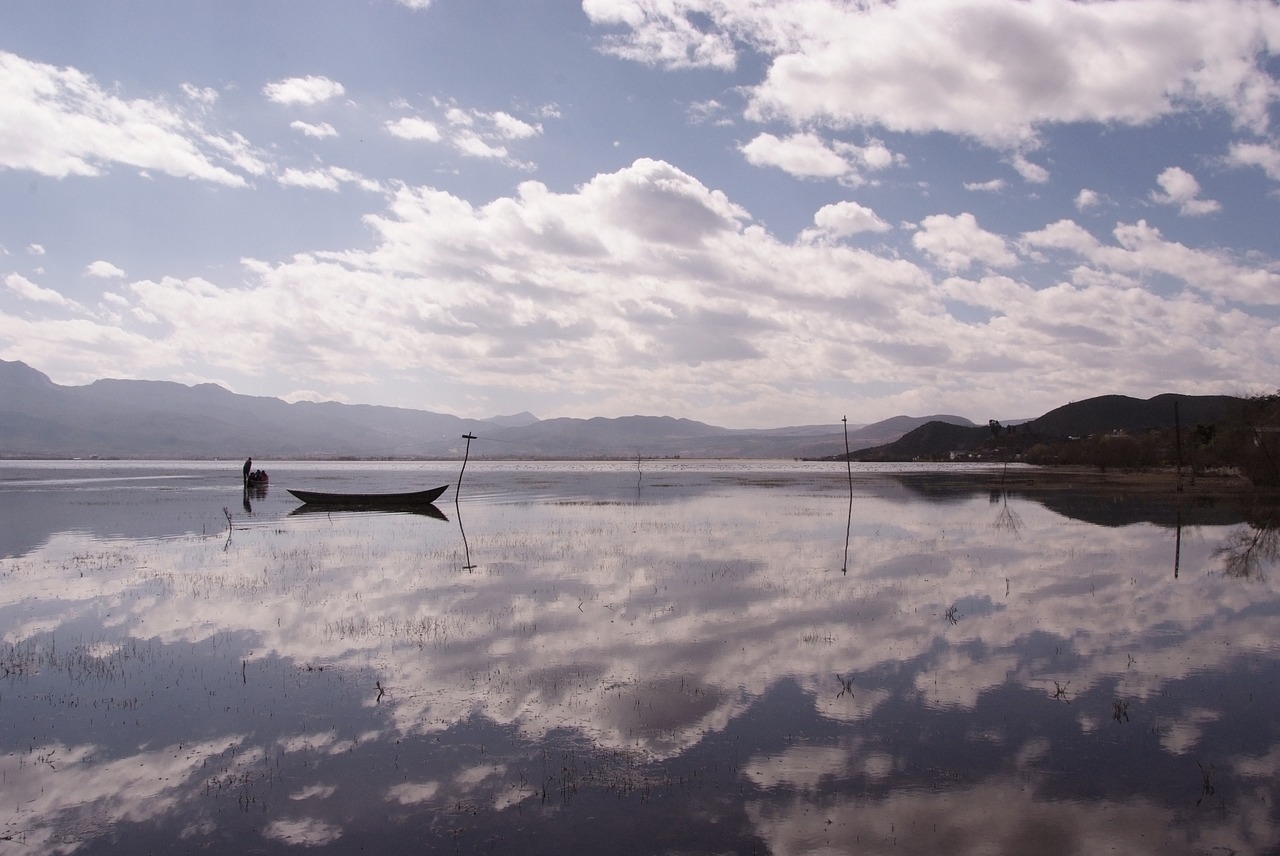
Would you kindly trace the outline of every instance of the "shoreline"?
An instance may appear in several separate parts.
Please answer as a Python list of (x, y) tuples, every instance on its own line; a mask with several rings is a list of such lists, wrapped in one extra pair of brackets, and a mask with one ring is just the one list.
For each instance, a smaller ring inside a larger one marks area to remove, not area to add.
[(1103, 471), (1091, 466), (1026, 465), (1004, 473), (1000, 483), (1006, 488), (1024, 490), (1068, 490), (1111, 489), (1126, 493), (1192, 497), (1258, 498), (1273, 501), (1280, 500), (1280, 489), (1256, 486), (1236, 473), (1214, 472), (1192, 474), (1186, 468), (1180, 473), (1173, 468), (1149, 469), (1140, 470), (1120, 468)]

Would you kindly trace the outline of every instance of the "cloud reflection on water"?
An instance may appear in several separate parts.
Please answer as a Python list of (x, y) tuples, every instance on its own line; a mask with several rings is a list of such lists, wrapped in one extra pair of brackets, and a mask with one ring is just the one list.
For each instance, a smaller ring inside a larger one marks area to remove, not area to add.
[[(605, 489), (593, 500), (590, 472), (537, 474), (537, 495), (495, 491), (461, 503), (459, 524), (403, 515), (265, 515), (244, 520), (224, 550), (222, 534), (111, 540), (62, 531), (28, 554), (0, 561), (6, 673), (0, 707), (16, 725), (5, 740), (4, 797), (25, 807), (4, 828), (38, 852), (106, 846), (102, 832), (148, 827), (202, 841), (232, 834), (259, 843), (318, 845), (448, 827), (456, 843), (537, 828), (551, 847), (572, 805), (612, 800), (642, 812), (659, 793), (668, 817), (645, 825), (636, 853), (671, 844), (657, 826), (687, 823), (683, 849), (722, 849), (749, 839), (778, 853), (898, 847), (910, 852), (983, 852), (996, 844), (1083, 853), (1100, 842), (1141, 853), (1275, 844), (1274, 794), (1280, 739), (1261, 710), (1275, 700), (1280, 603), (1269, 574), (1224, 575), (1219, 550), (1241, 527), (1209, 524), (1183, 530), (1180, 577), (1173, 578), (1172, 531), (1150, 523), (1094, 526), (1019, 497), (1000, 499), (1019, 528), (995, 526), (987, 491), (927, 500), (888, 480), (860, 480), (850, 526), (844, 479), (712, 472), (688, 489), (678, 473), (655, 476), (625, 498)], [(37, 760), (50, 754), (74, 760), (75, 776), (57, 774), (59, 798), (30, 799), (52, 776)], [(1191, 812), (1202, 788), (1199, 762), (1215, 763), (1217, 815)], [(250, 807), (229, 826), (209, 791), (226, 782)], [(131, 699), (130, 726), (93, 715), (108, 700)], [(612, 808), (592, 823), (624, 823)], [(1111, 718), (1122, 701), (1129, 720)]]

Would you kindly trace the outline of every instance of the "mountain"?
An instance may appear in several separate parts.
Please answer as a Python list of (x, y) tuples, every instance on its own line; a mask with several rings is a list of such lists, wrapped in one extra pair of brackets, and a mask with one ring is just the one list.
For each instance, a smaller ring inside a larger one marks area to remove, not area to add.
[[(260, 460), (311, 458), (459, 458), (464, 450), (463, 434), (475, 435), (470, 454), (478, 458), (593, 458), (676, 457), (775, 458), (832, 456), (845, 450), (845, 434), (840, 424), (768, 429), (730, 429), (664, 416), (540, 420), (528, 412), (482, 420), (401, 408), (309, 402), (288, 403), (275, 398), (238, 395), (212, 383), (189, 386), (171, 382), (105, 379), (83, 386), (60, 386), (24, 363), (0, 360), (0, 457), (45, 458), (90, 457), (115, 458), (242, 458), (250, 455)], [(849, 429), (849, 448), (856, 449), (890, 442), (913, 428), (935, 419), (973, 425), (955, 416), (899, 417)]]
[(1145, 400), (1119, 395), (1105, 395), (1063, 405), (1037, 418), (1015, 425), (966, 427), (940, 422), (930, 422), (905, 433), (892, 442), (855, 451), (848, 457), (858, 461), (903, 461), (947, 458), (953, 453), (973, 453), (990, 446), (998, 437), (1002, 448), (1025, 448), (1034, 443), (1053, 443), (1111, 433), (1141, 434), (1172, 429), (1175, 425), (1175, 403), (1177, 418), (1187, 430), (1197, 424), (1213, 425), (1228, 420), (1241, 400), (1230, 396), (1191, 396), (1167, 393)]

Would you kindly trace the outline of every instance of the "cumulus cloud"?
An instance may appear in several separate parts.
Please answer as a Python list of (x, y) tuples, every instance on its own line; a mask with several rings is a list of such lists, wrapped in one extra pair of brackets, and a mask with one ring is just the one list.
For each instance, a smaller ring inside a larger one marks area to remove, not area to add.
[(667, 4), (664, 8), (638, 2), (617, 2), (613, 0), (583, 0), (583, 11), (597, 24), (624, 27), (628, 32), (607, 36), (603, 48), (607, 52), (622, 58), (673, 68), (714, 68), (724, 70), (732, 69), (736, 63), (736, 53), (731, 36), (726, 33), (709, 32), (692, 21), (693, 13), (702, 12), (703, 8), (680, 8), (681, 4)]
[(817, 134), (803, 132), (781, 138), (769, 133), (762, 133), (739, 147), (745, 157), (752, 165), (776, 167), (796, 177), (809, 178), (839, 178), (850, 184), (862, 183), (861, 170), (880, 170), (894, 164), (898, 159), (882, 142), (873, 140), (865, 147), (839, 141), (829, 143)]
[(99, 260), (93, 262), (87, 266), (85, 273), (90, 276), (97, 278), (104, 278), (108, 279), (121, 278), (125, 277), (125, 271), (110, 262)]
[[(323, 398), (411, 395), (416, 406), (456, 411), (459, 402), (439, 399), (441, 389), (466, 387), (472, 408), (516, 406), (565, 414), (689, 413), (733, 425), (773, 425), (829, 408), (833, 386), (868, 377), (900, 391), (878, 401), (891, 414), (952, 402), (965, 407), (992, 372), (1035, 371), (1035, 401), (1019, 385), (1001, 384), (1006, 412), (1057, 406), (1079, 388), (1165, 388), (1173, 365), (1187, 387), (1260, 386), (1276, 373), (1276, 332), (1266, 313), (1247, 314), (1240, 306), (1280, 304), (1280, 278), (1264, 262), (1186, 247), (1139, 220), (1098, 236), (1069, 219), (1011, 236), (985, 229), (971, 213), (925, 216), (902, 248), (872, 251), (842, 237), (890, 233), (884, 217), (851, 199), (819, 208), (812, 227), (794, 242), (781, 242), (724, 193), (664, 161), (642, 159), (564, 192), (527, 180), (513, 193), (479, 205), (437, 187), (398, 185), (388, 190), (385, 207), (366, 216), (371, 245), (265, 261), (248, 259), (232, 283), (174, 277), (121, 283), (107, 319), (33, 318), (56, 300), (53, 292), (11, 275), (5, 292), (21, 311), (0, 309), (0, 335), (65, 364), (102, 351), (137, 376), (154, 376), (153, 366), (200, 365), (220, 374), (251, 376), (265, 365), (291, 365), (290, 389), (324, 391)], [(294, 175), (299, 184), (328, 190), (352, 177), (318, 168)], [(232, 339), (217, 333), (233, 326), (241, 333)]]
[(1232, 166), (1260, 167), (1271, 180), (1280, 181), (1280, 149), (1271, 144), (1238, 142), (1231, 146), (1228, 161)]
[[(462, 156), (505, 161), (509, 165), (531, 169), (531, 165), (512, 157), (507, 144), (541, 135), (543, 131), (541, 124), (528, 122), (503, 111), (487, 111), (465, 108), (452, 101), (437, 100), (433, 105), (439, 112), (439, 119), (435, 121), (421, 116), (408, 116), (386, 122), (384, 126), (390, 134), (401, 139), (413, 141), (444, 142)], [(541, 115), (554, 116), (557, 112), (552, 108), (542, 108)]]
[[(1168, 115), (1195, 109), (1225, 110), (1242, 128), (1263, 129), (1278, 90), (1262, 59), (1280, 50), (1280, 11), (1273, 4), (1244, 0), (1079, 3), (1069, 0), (1015, 3), (1004, 0), (911, 0), (851, 4), (822, 0), (800, 4), (738, 3), (727, 0), (673, 0), (660, 4), (631, 0), (588, 0), (582, 7), (595, 24), (624, 31), (605, 36), (604, 49), (617, 56), (670, 68), (734, 68), (739, 48), (763, 55), (769, 64), (763, 80), (748, 89), (750, 119), (835, 127), (876, 126), (899, 132), (958, 134), (1010, 151), (1037, 144), (1039, 129), (1050, 124), (1089, 122), (1142, 125)], [(1016, 165), (1029, 181), (1043, 181), (1043, 168), (1023, 160)]]
[(845, 175), (852, 171), (851, 164), (843, 157), (834, 151), (816, 134), (800, 133), (781, 139), (772, 134), (762, 133), (740, 148), (748, 162), (758, 166), (764, 165), (777, 167), (793, 175), (804, 177), (836, 177)]
[(1010, 250), (1004, 238), (981, 228), (973, 214), (963, 213), (959, 215), (932, 215), (922, 220), (920, 230), (913, 235), (913, 244), (946, 270), (953, 271), (965, 270), (975, 264), (982, 264), (996, 268), (1013, 266), (1018, 260), (1016, 254)]
[(1086, 188), (1082, 188), (1075, 198), (1074, 205), (1077, 210), (1082, 212), (1099, 206), (1103, 200), (1101, 194), (1094, 190)]
[(27, 301), (46, 304), (62, 308), (80, 308), (79, 304), (65, 297), (55, 290), (43, 287), (16, 273), (10, 273), (5, 277), (4, 282), (9, 291)]
[(409, 140), (424, 140), (438, 143), (443, 137), (439, 129), (434, 123), (418, 117), (403, 117), (396, 120), (388, 121), (385, 125), (389, 133), (399, 138)]
[(247, 185), (245, 177), (232, 169), (261, 173), (265, 168), (260, 155), (241, 138), (220, 136), (205, 129), (196, 118), (161, 100), (126, 99), (102, 87), (95, 79), (77, 70), (30, 61), (0, 50), (0, 130), (0, 166), (28, 170), (51, 177), (98, 176), (112, 163), (236, 187)]
[(889, 231), (893, 228), (872, 210), (853, 201), (846, 201), (822, 207), (814, 216), (815, 225), (823, 232), (838, 237), (843, 237), (866, 232), (880, 233)]
[(1199, 198), (1200, 185), (1193, 175), (1179, 167), (1169, 167), (1158, 175), (1157, 181), (1163, 192), (1152, 191), (1151, 197), (1154, 201), (1178, 207), (1182, 216), (1198, 216), (1221, 211), (1221, 205), (1218, 201)]
[(317, 105), (341, 96), (346, 92), (343, 85), (324, 76), (307, 76), (284, 79), (266, 84), (263, 88), (263, 94), (272, 102), (284, 105)]
[(309, 123), (301, 121), (295, 121), (290, 123), (290, 127), (301, 132), (306, 136), (318, 139), (328, 138), (337, 136), (339, 134), (332, 125), (326, 122), (318, 123)]

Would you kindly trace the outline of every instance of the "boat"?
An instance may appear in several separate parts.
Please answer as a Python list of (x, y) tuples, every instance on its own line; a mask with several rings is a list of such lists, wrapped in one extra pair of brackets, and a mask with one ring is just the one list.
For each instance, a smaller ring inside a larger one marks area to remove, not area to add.
[(445, 485), (428, 490), (404, 493), (333, 493), (288, 489), (289, 493), (306, 504), (328, 508), (365, 509), (404, 509), (430, 505), (446, 491), (449, 486)]
[(260, 469), (249, 473), (245, 478), (245, 482), (246, 486), (250, 486), (265, 485), (269, 483), (269, 474), (265, 471)]

